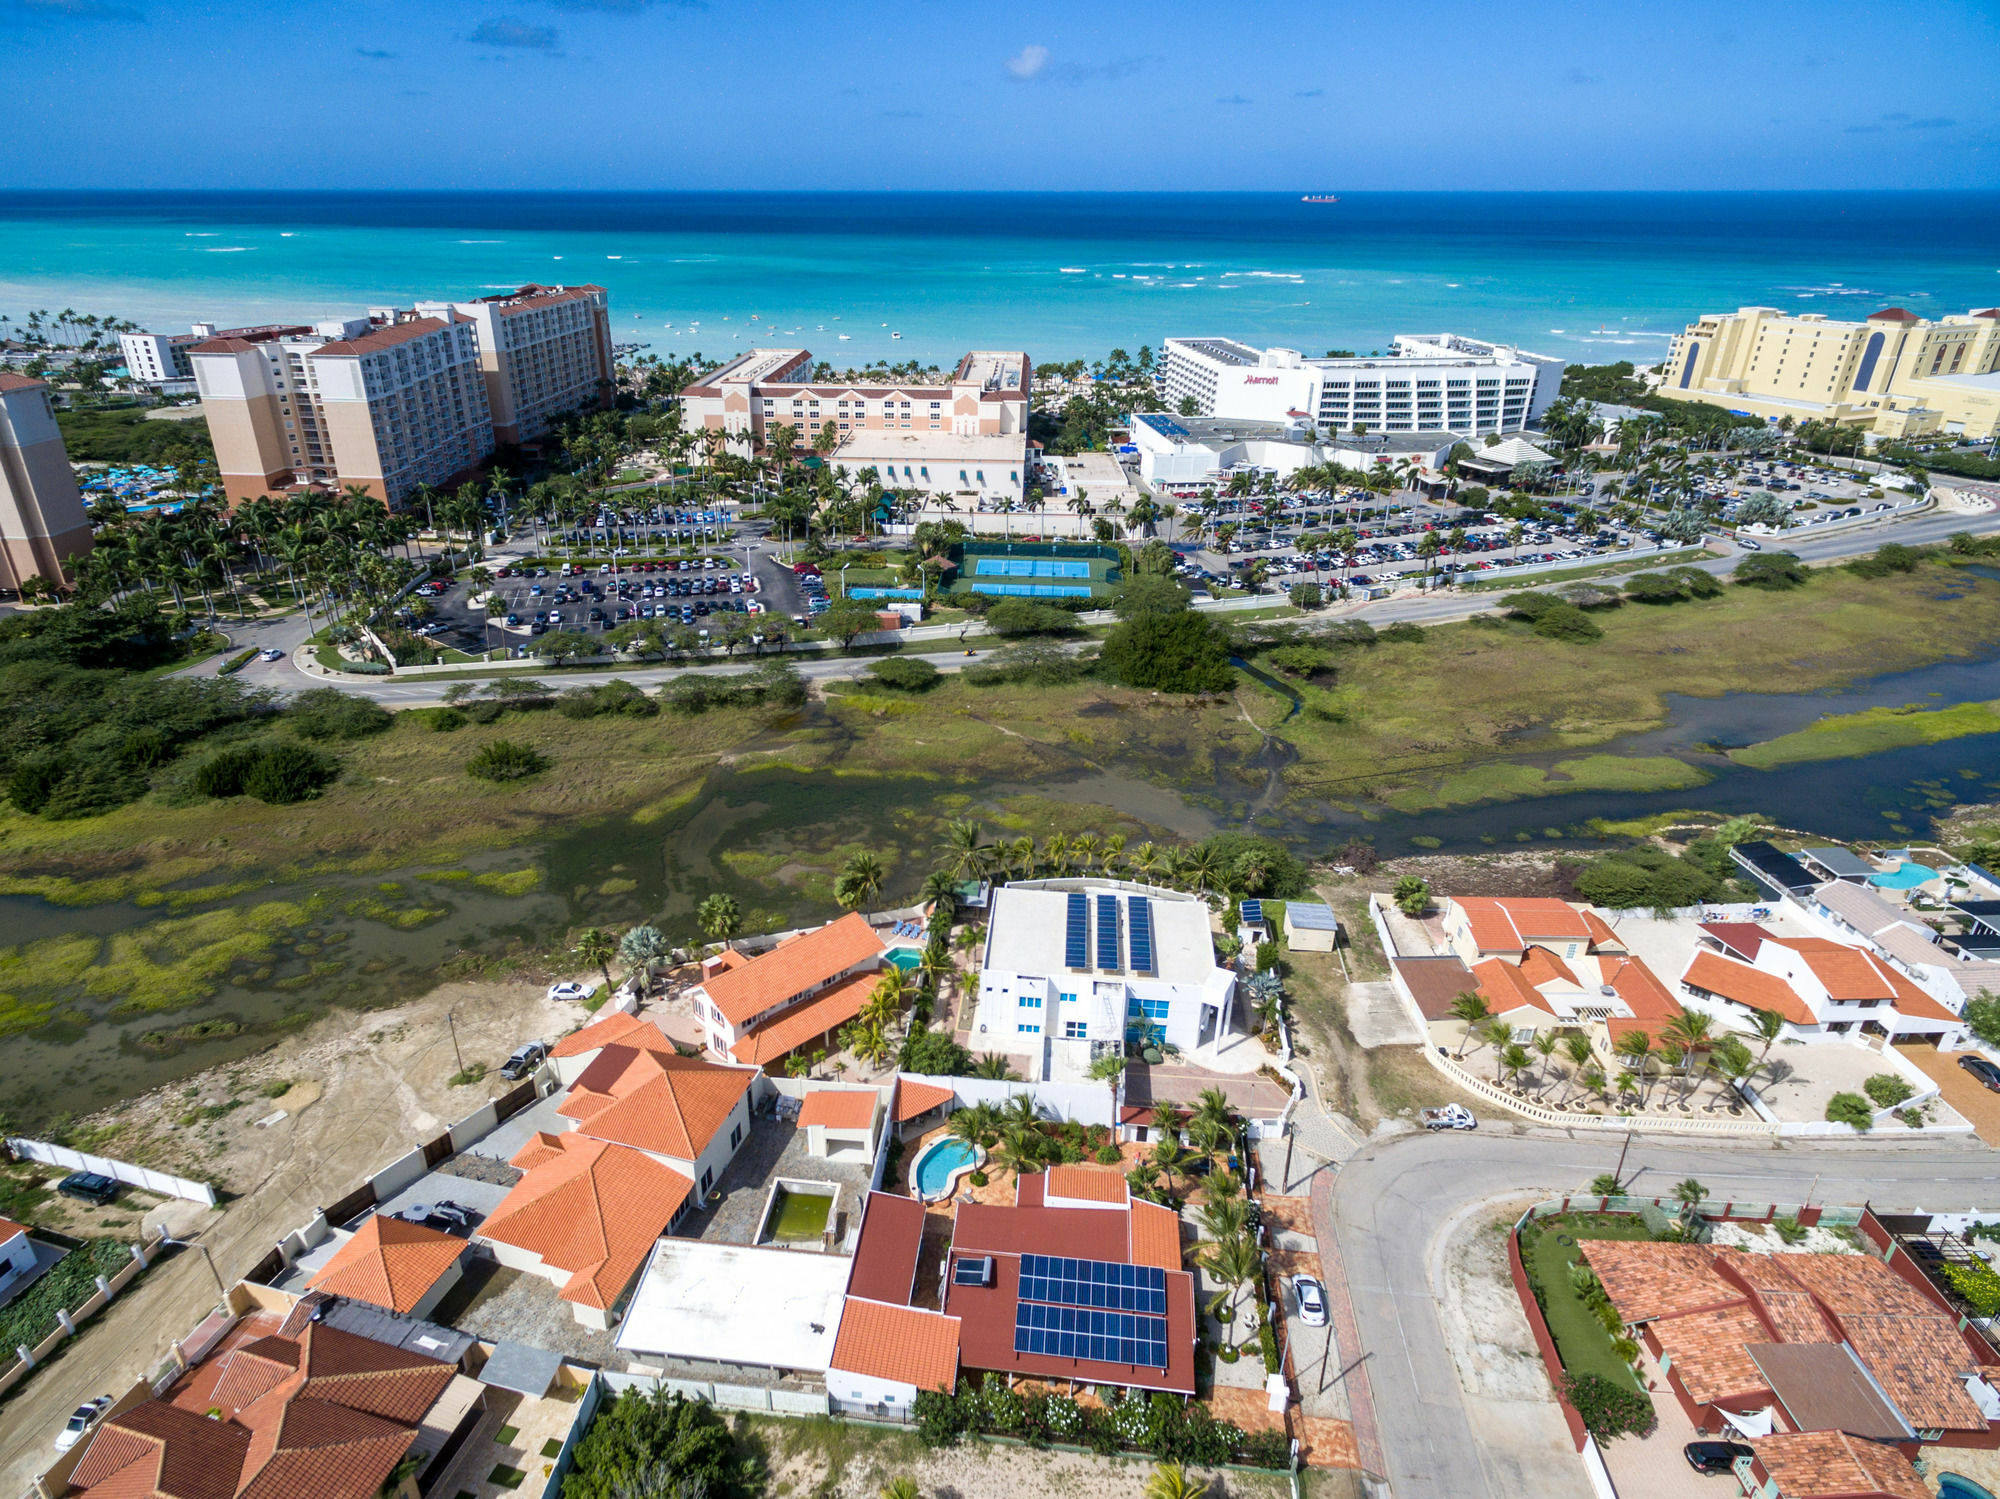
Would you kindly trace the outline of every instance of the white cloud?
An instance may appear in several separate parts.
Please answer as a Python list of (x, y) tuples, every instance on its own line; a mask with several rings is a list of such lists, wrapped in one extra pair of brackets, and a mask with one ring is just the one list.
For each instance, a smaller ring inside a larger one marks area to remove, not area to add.
[(1031, 44), (1024, 47), (1020, 53), (1006, 61), (1005, 67), (1017, 79), (1029, 79), (1041, 72), (1049, 58), (1049, 48), (1039, 44)]

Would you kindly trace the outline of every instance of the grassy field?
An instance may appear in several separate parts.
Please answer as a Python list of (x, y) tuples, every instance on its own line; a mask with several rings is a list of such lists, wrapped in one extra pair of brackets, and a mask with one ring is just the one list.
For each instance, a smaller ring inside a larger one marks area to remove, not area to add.
[(2000, 733), (2000, 702), (1959, 704), (1935, 710), (1916, 703), (1896, 708), (1878, 708), (1852, 714), (1827, 716), (1801, 731), (1729, 752), (1733, 760), (1762, 770), (1793, 763), (1854, 757), (1977, 734)]
[(157, 463), (176, 451), (194, 450), (204, 456), (211, 450), (206, 419), (147, 421), (145, 409), (133, 407), (116, 409), (84, 409), (56, 414), (69, 458), (74, 462)]
[(1926, 568), (1872, 581), (1842, 571), (1818, 570), (1802, 588), (1776, 593), (1731, 587), (1720, 599), (1592, 612), (1604, 638), (1582, 645), (1538, 637), (1524, 622), (1488, 619), (1428, 628), (1422, 641), (1343, 649), (1333, 670), (1301, 688), (1307, 708), (1283, 730), (1299, 752), (1285, 779), (1301, 793), (1361, 804), (1372, 796), (1404, 809), (1598, 787), (1659, 790), (1699, 784), (1687, 767), (1656, 761), (1577, 753), (1545, 772), (1519, 762), (1525, 756), (1589, 750), (1614, 738), (1661, 726), (1668, 692), (1706, 698), (1741, 691), (1813, 692), (1873, 674), (1982, 653), (2000, 639), (2000, 584)]

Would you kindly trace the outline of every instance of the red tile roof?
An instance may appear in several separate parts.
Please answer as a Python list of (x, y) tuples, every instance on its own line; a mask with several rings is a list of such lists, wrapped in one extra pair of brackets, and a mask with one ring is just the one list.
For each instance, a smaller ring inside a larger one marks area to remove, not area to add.
[(873, 1089), (820, 1089), (805, 1095), (797, 1122), (799, 1128), (815, 1126), (844, 1130), (866, 1130), (872, 1126), (877, 1095)]
[(1771, 1339), (1762, 1321), (1743, 1303), (1660, 1319), (1652, 1323), (1652, 1332), (1692, 1401), (1703, 1405), (1768, 1389), (1766, 1378), (1747, 1352), (1747, 1345), (1765, 1343)]
[(1703, 935), (1715, 941), (1727, 951), (1747, 961), (1753, 961), (1763, 942), (1771, 939), (1771, 934), (1757, 923), (1716, 921), (1700, 923), (1699, 929)]
[(1581, 987), (1581, 983), (1574, 971), (1550, 950), (1538, 945), (1531, 945), (1525, 952), (1518, 967), (1523, 977), (1531, 986), (1538, 988), (1547, 983), (1560, 983), (1573, 988)]
[(355, 339), (330, 342), (314, 351), (315, 357), (366, 355), (378, 352), (420, 339), (450, 326), (445, 320), (437, 318), (417, 318), (373, 330)]
[(1179, 1216), (1171, 1207), (1135, 1199), (1131, 1204), (1130, 1231), (1130, 1263), (1173, 1271), (1183, 1269)]
[(1459, 994), (1472, 991), (1477, 987), (1471, 972), (1457, 956), (1419, 958), (1400, 958), (1392, 960), (1394, 968), (1409, 988), (1418, 1008), (1428, 1021), (1452, 1019), (1452, 1005)]
[(832, 1371), (844, 1371), (947, 1393), (955, 1387), (960, 1353), (961, 1320), (957, 1317), (850, 1295), (845, 1301), (830, 1367)]
[(880, 1302), (907, 1303), (912, 1299), (926, 1217), (924, 1206), (920, 1200), (884, 1192), (870, 1192), (865, 1199), (860, 1233), (850, 1271), (847, 1294)]
[[(418, 1425), (456, 1375), (456, 1366), (308, 1321), (295, 1338), (262, 1337), (220, 1356), (226, 1366), (244, 1365), (252, 1377), (191, 1380), (170, 1400), (149, 1400), (103, 1423), (71, 1475), (69, 1494), (118, 1499), (371, 1499), (410, 1448)], [(181, 1402), (190, 1397), (202, 1403), (199, 1410)]]
[(1582, 908), (1579, 913), (1588, 932), (1593, 951), (1625, 951), (1625, 946), (1613, 927), (1589, 908)]
[(605, 1047), (578, 1078), (556, 1112), (579, 1121), (579, 1129), (592, 1137), (691, 1162), (697, 1158), (729, 1119), (756, 1074), (748, 1068), (723, 1066), (667, 1051), (642, 1050), (615, 1043)]
[(47, 389), (46, 382), (35, 378), (7, 372), (0, 372), (0, 392), (6, 392), (38, 388)]
[(1758, 1462), (1785, 1499), (1930, 1499), (1930, 1491), (1907, 1458), (1894, 1447), (1836, 1431), (1774, 1434), (1751, 1443)]
[(1681, 981), (1686, 985), (1756, 1009), (1775, 1011), (1789, 1021), (1806, 1025), (1818, 1024), (1818, 1018), (1801, 997), (1782, 978), (1703, 950), (1696, 953)]
[(1519, 967), (1500, 958), (1491, 958), (1474, 965), (1472, 969), (1480, 993), (1485, 997), (1494, 1016), (1503, 1016), (1523, 1008), (1537, 1009), (1551, 1015), (1555, 1013), (1553, 1005), (1536, 990)]
[[(609, 1309), (639, 1271), (651, 1249), (693, 1187), (691, 1180), (639, 1151), (574, 1132), (560, 1137), (562, 1156), (533, 1166), (481, 1226), (477, 1235), (524, 1249), (572, 1276), (559, 1293), (563, 1299), (600, 1309)], [(514, 1159), (517, 1165), (542, 1148), (533, 1143)]]
[(1773, 937), (1774, 942), (1798, 952), (1833, 1000), (1868, 1002), (1892, 1000), (1895, 992), (1880, 963), (1865, 951), (1825, 939)]
[(1634, 957), (1606, 956), (1600, 964), (1603, 979), (1632, 1012), (1635, 1021), (1664, 1022), (1682, 1013), (1683, 1008), (1671, 991), (1643, 961)]
[(1622, 1318), (1629, 1323), (1644, 1322), (1727, 1305), (1742, 1299), (1742, 1291), (1716, 1274), (1712, 1267), (1713, 1252), (1703, 1246), (1627, 1241), (1584, 1239), (1578, 1247)]
[(908, 1078), (899, 1078), (896, 1105), (896, 1120), (900, 1124), (951, 1101), (954, 1096), (953, 1090), (948, 1087), (918, 1082)]
[(1481, 951), (1519, 951), (1536, 939), (1589, 940), (1593, 933), (1578, 909), (1566, 902), (1552, 898), (1457, 897), (1455, 903), (1464, 914), (1475, 943)]
[(27, 1231), (23, 1226), (10, 1220), (0, 1218), (0, 1244), (4, 1244), (17, 1236)]
[(852, 1020), (862, 1011), (880, 978), (871, 972), (860, 974), (787, 1011), (732, 1044), (731, 1052), (740, 1062), (768, 1065)]
[(851, 913), (818, 929), (791, 938), (770, 951), (725, 972), (705, 977), (701, 986), (711, 1003), (734, 1025), (742, 1025), (767, 1010), (832, 979), (883, 951), (883, 942), (859, 913)]
[(1865, 321), (1887, 320), (1901, 322), (1913, 323), (1921, 321), (1916, 315), (1901, 307), (1891, 307), (1870, 315)]
[(464, 1241), (442, 1232), (377, 1213), (371, 1216), (308, 1283), (308, 1288), (366, 1302), (403, 1315), (412, 1312), (432, 1288), (456, 1265), (467, 1247)]

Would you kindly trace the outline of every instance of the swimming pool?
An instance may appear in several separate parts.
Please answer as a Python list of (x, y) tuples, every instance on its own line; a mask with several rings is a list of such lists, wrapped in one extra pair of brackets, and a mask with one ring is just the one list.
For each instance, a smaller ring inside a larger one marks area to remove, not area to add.
[(1878, 873), (1871, 876), (1870, 883), (1880, 888), (1900, 890), (1914, 888), (1938, 877), (1938, 871), (1918, 863), (1905, 860), (1896, 871)]
[(948, 1196), (954, 1188), (957, 1177), (975, 1167), (983, 1154), (967, 1142), (947, 1137), (935, 1143), (920, 1156), (912, 1170), (912, 1183), (918, 1195), (926, 1201)]
[(1984, 1487), (1956, 1473), (1944, 1472), (1939, 1475), (1940, 1485), (1940, 1499), (1995, 1499), (1994, 1495)]
[(890, 950), (886, 955), (889, 962), (906, 973), (919, 967), (922, 961), (921, 955), (913, 949), (898, 947)]

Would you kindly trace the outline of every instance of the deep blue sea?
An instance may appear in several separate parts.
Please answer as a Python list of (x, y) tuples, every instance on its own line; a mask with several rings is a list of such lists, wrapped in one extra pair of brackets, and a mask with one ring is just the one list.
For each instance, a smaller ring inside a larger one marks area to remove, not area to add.
[(968, 348), (1025, 348), (1038, 360), (1096, 356), (1178, 335), (1221, 334), (1308, 350), (1384, 348), (1396, 332), (1452, 330), (1577, 360), (1657, 359), (1672, 333), (1698, 313), (1757, 303), (1848, 318), (1896, 304), (1928, 317), (2000, 303), (2000, 193), (1345, 194), (1333, 205), (1273, 194), (0, 193), (0, 314), (72, 307), (172, 332), (199, 318), (226, 325), (330, 316), (423, 297), (467, 297), (534, 281), (594, 281), (610, 288), (618, 338), (664, 351), (724, 353), (763, 341), (805, 346), (839, 366), (884, 357), (949, 359)]

